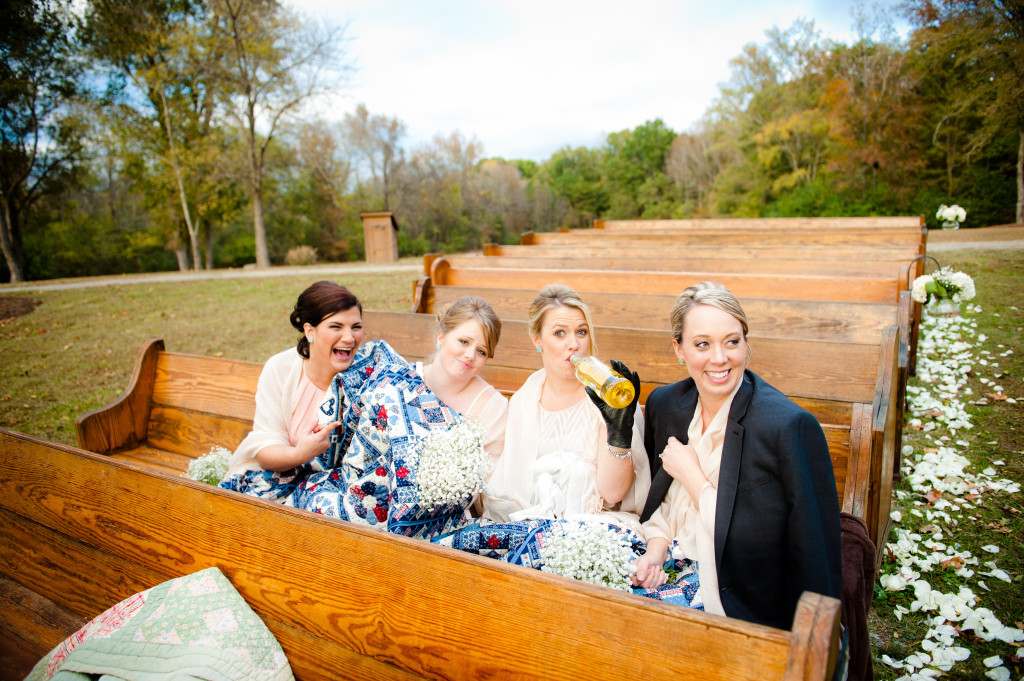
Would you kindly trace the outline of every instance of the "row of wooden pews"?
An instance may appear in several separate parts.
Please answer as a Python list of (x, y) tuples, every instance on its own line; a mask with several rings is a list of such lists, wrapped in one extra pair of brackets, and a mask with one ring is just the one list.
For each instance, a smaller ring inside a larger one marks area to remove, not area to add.
[[(630, 329), (625, 338), (646, 340), (645, 350), (627, 344), (601, 353), (628, 362), (653, 386), (682, 378), (673, 361), (668, 311), (677, 294), (691, 284), (708, 279), (727, 285), (742, 301), (750, 323), (754, 360), (750, 367), (814, 414), (828, 433), (834, 464), (849, 457), (849, 466), (836, 466), (842, 509), (866, 519), (880, 559), (888, 529), (891, 486), (898, 464), (906, 383), (912, 364), (920, 306), (910, 299), (909, 282), (921, 272), (926, 233), (921, 217), (905, 218), (817, 218), (742, 220), (597, 221), (594, 229), (524, 234), (518, 246), (487, 245), (483, 255), (425, 256), (425, 275), (415, 284), (413, 312), (430, 313), (465, 294), (485, 297), (504, 320), (524, 322), (531, 297), (546, 283), (559, 282), (575, 287), (592, 308), (595, 325)], [(505, 333), (499, 350), (501, 363), (506, 352), (529, 355), (528, 338), (510, 338)]]

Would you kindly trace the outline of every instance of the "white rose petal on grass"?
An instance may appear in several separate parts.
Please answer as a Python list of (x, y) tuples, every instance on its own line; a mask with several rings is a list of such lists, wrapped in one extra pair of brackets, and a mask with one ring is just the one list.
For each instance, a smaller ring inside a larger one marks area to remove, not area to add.
[(1009, 681), (1010, 677), (1010, 671), (1005, 667), (997, 667), (986, 672), (985, 677), (994, 681)]
[(983, 663), (986, 667), (991, 668), (1002, 666), (1003, 663), (1001, 657), (997, 655), (984, 659)]
[(887, 591), (903, 591), (907, 586), (907, 581), (902, 575), (896, 574), (885, 574), (879, 580), (882, 587)]
[(995, 554), (1000, 552), (1000, 548), (997, 546), (989, 544), (991, 545), (986, 545), (982, 547), (984, 551)]

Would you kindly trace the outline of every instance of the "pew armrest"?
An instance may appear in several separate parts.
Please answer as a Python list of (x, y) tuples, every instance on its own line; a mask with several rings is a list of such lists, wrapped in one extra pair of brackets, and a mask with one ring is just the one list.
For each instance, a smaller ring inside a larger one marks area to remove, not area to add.
[(98, 453), (107, 454), (120, 449), (136, 447), (146, 440), (152, 401), (153, 388), (158, 355), (164, 351), (164, 340), (155, 338), (146, 341), (137, 355), (129, 386), (123, 394), (109, 404), (81, 415), (76, 420), (75, 426), (79, 445), (82, 449)]
[(795, 612), (787, 665), (783, 681), (806, 681), (812, 679), (832, 679), (838, 662), (840, 646), (840, 600), (809, 592), (804, 592), (799, 601)]

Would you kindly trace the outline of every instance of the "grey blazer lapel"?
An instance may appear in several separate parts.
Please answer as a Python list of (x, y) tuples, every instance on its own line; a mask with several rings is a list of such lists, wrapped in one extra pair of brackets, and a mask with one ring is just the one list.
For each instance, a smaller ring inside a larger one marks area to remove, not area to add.
[(740, 423), (745, 415), (753, 392), (751, 373), (745, 372), (743, 382), (732, 402), (724, 440), (719, 474), (715, 524), (715, 549), (716, 561), (720, 566), (734, 506), (742, 458), (742, 445), (744, 428)]

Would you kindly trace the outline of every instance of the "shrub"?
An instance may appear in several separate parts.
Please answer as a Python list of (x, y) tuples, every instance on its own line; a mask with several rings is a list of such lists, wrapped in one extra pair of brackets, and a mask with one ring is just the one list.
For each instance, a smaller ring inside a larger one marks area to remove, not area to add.
[(285, 264), (290, 266), (301, 265), (311, 265), (316, 263), (318, 259), (316, 249), (307, 245), (302, 245), (293, 248), (288, 251), (285, 257)]

